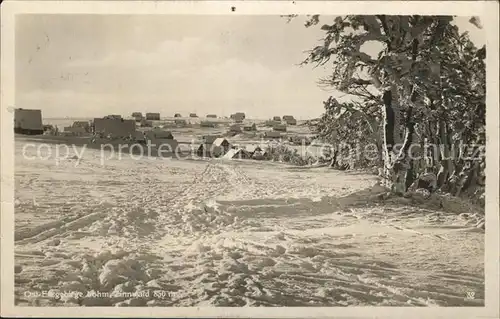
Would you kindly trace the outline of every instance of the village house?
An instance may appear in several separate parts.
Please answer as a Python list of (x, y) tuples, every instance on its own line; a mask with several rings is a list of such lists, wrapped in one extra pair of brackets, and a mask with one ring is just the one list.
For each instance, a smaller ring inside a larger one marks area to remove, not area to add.
[(108, 115), (103, 117), (103, 119), (122, 119), (122, 116), (121, 115), (111, 114), (113, 115)]
[(296, 119), (291, 115), (284, 115), (283, 118), (283, 120), (286, 124), (291, 125), (296, 125), (297, 123)]
[(93, 126), (94, 132), (103, 136), (110, 136), (114, 138), (127, 137), (131, 135), (135, 136), (136, 126), (135, 120), (126, 120), (119, 118), (104, 118), (95, 118), (93, 121)]
[[(166, 145), (161, 150), (169, 151), (173, 151), (177, 148), (178, 144), (177, 140), (174, 139), (174, 137), (170, 131), (166, 131), (161, 129), (155, 128), (155, 129), (147, 131), (145, 133), (146, 142), (149, 142), (153, 146), (158, 148), (162, 145)], [(166, 146), (168, 144), (170, 148)]]
[(164, 120), (162, 126), (161, 124), (161, 128), (173, 128), (177, 126), (175, 123), (175, 120)]
[(184, 127), (187, 126), (187, 121), (184, 119), (175, 119), (174, 122), (176, 126)]
[(196, 113), (190, 113), (189, 116), (191, 118), (197, 118), (198, 117)]
[(89, 133), (91, 130), (89, 121), (74, 121), (72, 127), (76, 128), (79, 127), (84, 129), (85, 131), (85, 132)]
[(143, 127), (152, 127), (153, 125), (152, 121), (144, 119), (142, 120), (141, 121), (140, 126)]
[(151, 140), (160, 139), (175, 139), (170, 131), (165, 131), (159, 128), (156, 128), (148, 131), (145, 131), (145, 137)]
[(265, 126), (268, 127), (273, 127), (274, 125), (281, 124), (281, 121), (279, 121), (269, 120), (265, 122)]
[(234, 124), (229, 127), (229, 132), (234, 133), (238, 133), (242, 132), (242, 130), (241, 126), (237, 124)]
[(215, 139), (213, 143), (214, 146), (219, 147), (223, 149), (224, 153), (228, 151), (231, 147), (231, 146), (230, 142), (227, 139), (220, 137), (216, 139)]
[(279, 138), (281, 137), (281, 133), (278, 131), (267, 131), (269, 132), (265, 132), (265, 137), (270, 138)]
[(256, 152), (262, 152), (262, 148), (260, 146), (256, 145), (247, 145), (245, 148), (245, 149), (248, 153), (252, 155)]
[(243, 126), (243, 130), (246, 131), (256, 131), (257, 129), (256, 124), (254, 123), (250, 124), (248, 124)]
[(18, 134), (35, 135), (40, 135), (44, 133), (41, 110), (29, 109), (24, 109), (20, 108), (15, 110), (14, 115), (14, 132)]
[(147, 144), (147, 140), (146, 137), (145, 132), (141, 131), (137, 131), (132, 134), (132, 136), (133, 140), (137, 143), (142, 144)]
[(67, 135), (80, 136), (86, 134), (88, 134), (90, 129), (90, 125), (88, 131), (85, 127), (72, 125), (72, 126), (66, 127), (65, 126), (63, 131), (64, 135)]
[(43, 130), (45, 134), (50, 134), (54, 133), (55, 129), (55, 127), (54, 126), (49, 124), (45, 124), (44, 126), (43, 124)]
[(175, 113), (174, 117), (178, 118), (176, 117), (181, 117), (183, 116), (179, 113)]
[(245, 113), (241, 112), (237, 112), (231, 115), (231, 120), (232, 118), (235, 122), (239, 123), (243, 122), (245, 118), (246, 118)]
[(146, 113), (146, 120), (155, 121), (161, 120), (160, 119), (160, 113)]
[(218, 135), (207, 135), (202, 137), (202, 140), (204, 144), (213, 144), (215, 140), (219, 139), (217, 138), (222, 138), (222, 136)]
[(209, 121), (201, 121), (200, 124), (201, 127), (209, 128), (213, 128), (217, 127), (217, 123), (216, 123)]
[(287, 131), (286, 126), (287, 125), (281, 124), (275, 124), (273, 127), (273, 131), (284, 132), (286, 132)]
[(274, 116), (273, 119), (273, 121), (280, 122), (281, 122), (281, 117), (279, 116)]
[(252, 154), (252, 159), (259, 160), (264, 160), (268, 158), (268, 153), (267, 149), (261, 149), (259, 146), (259, 150), (255, 150)]
[(210, 118), (217, 118), (217, 115), (213, 114), (209, 114), (205, 117)]
[(140, 122), (143, 118), (143, 116), (141, 112), (134, 112), (133, 111), (132, 116), (136, 121), (136, 122)]
[(231, 149), (231, 145), (227, 139), (219, 137), (220, 138), (216, 138), (211, 144), (209, 138), (205, 141), (198, 147), (197, 151), (197, 155), (201, 157), (219, 157), (225, 154)]
[(221, 158), (226, 159), (249, 159), (251, 158), (251, 154), (246, 151), (245, 149), (240, 148), (238, 149), (231, 149)]

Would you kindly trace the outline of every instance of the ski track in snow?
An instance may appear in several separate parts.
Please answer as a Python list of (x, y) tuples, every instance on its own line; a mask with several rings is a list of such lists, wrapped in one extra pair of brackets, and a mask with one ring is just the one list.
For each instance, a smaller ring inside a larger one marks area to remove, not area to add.
[[(484, 232), (472, 227), (475, 222), (458, 215), (412, 207), (378, 205), (368, 199), (374, 192), (375, 179), (369, 176), (322, 169), (296, 170), (268, 162), (147, 160), (108, 160), (103, 167), (99, 162), (99, 151), (87, 150), (78, 167), (73, 159), (61, 159), (58, 165), (52, 160), (28, 160), (19, 155), (21, 146), (17, 142), (16, 173), (15, 291), (17, 305), (148, 306), (354, 306), (378, 305), (393, 306), (484, 306)], [(25, 291), (79, 291), (85, 294), (91, 290), (102, 292), (149, 292), (149, 297), (65, 297), (58, 299), (50, 297), (27, 297)], [(475, 294), (474, 299), (465, 297), (471, 292)]]

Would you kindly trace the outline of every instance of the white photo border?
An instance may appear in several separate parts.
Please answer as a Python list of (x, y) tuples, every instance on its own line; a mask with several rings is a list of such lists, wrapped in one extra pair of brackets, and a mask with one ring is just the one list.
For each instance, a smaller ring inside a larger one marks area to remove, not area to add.
[[(152, 317), (188, 317), (281, 318), (342, 318), (351, 317), (417, 318), (438, 317), (461, 318), (499, 318), (499, 312), (499, 172), (499, 48), (498, 44), (499, 26), (499, 1), (168, 1), (164, 2), (156, 1), (5, 1), (1, 6), (1, 140), (0, 145), (1, 191), (1, 315), (7, 317)], [(355, 14), (377, 14), (381, 13), (396, 15), (410, 14), (435, 15), (480, 16), (486, 33), (487, 59), (487, 164), (485, 255), (485, 307), (435, 307), (431, 308), (391, 307), (280, 307), (271, 308), (183, 307), (130, 307), (126, 308), (110, 307), (14, 307), (14, 140), (12, 108), (15, 104), (15, 17), (19, 14), (158, 14), (211, 15), (217, 14), (246, 15), (325, 14), (332, 15)]]

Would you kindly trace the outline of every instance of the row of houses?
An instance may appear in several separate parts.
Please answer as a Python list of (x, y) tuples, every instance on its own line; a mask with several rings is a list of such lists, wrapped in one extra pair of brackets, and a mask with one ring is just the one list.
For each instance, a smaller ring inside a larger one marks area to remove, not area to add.
[[(64, 133), (76, 135), (88, 133), (93, 133), (100, 136), (118, 138), (128, 137), (132, 136), (133, 137), (137, 136), (137, 125), (135, 119), (125, 119), (118, 115), (108, 115), (101, 118), (95, 118), (91, 121), (76, 121), (70, 126), (64, 128)], [(141, 126), (152, 127), (151, 121), (143, 119), (141, 121)], [(171, 133), (167, 132), (167, 136), (171, 136)]]
[(234, 124), (229, 127), (229, 132), (232, 133), (240, 133), (244, 131), (248, 132), (257, 131), (257, 128), (255, 123), (250, 123), (244, 125)]
[(94, 133), (107, 138), (131, 138), (134, 142), (145, 144), (149, 143), (156, 146), (168, 144), (172, 149), (176, 149), (179, 143), (175, 139), (170, 131), (166, 131), (157, 127), (144, 131), (137, 131), (135, 119), (133, 120), (129, 120), (121, 118), (105, 116), (107, 117), (94, 119), (91, 126)]
[[(123, 119), (121, 115), (114, 114), (94, 119), (92, 124), (85, 121), (76, 121), (70, 126), (63, 129), (69, 134), (82, 134), (94, 132), (116, 136), (125, 136), (136, 131), (136, 126), (135, 122), (139, 119), (142, 127), (152, 127), (152, 120), (161, 118), (159, 113), (146, 113), (146, 118), (142, 118), (142, 113), (135, 111), (132, 115), (135, 120), (129, 120)], [(29, 134), (43, 134), (44, 130), (42, 120), (41, 110), (20, 109), (15, 109), (14, 124), (14, 129), (16, 133)], [(234, 124), (228, 129), (232, 133), (239, 133), (243, 131), (257, 131), (255, 123), (243, 125)], [(272, 121), (273, 132), (286, 132), (286, 126), (277, 121)], [(238, 122), (245, 118), (245, 114), (240, 112), (232, 115), (232, 118)], [(217, 123), (206, 121), (201, 121), (201, 127), (216, 127)], [(175, 124), (179, 126), (184, 126), (188, 124), (185, 119), (176, 119)], [(275, 138), (281, 135), (267, 131), (266, 136)], [(285, 120), (290, 120), (294, 117), (285, 116)]]
[[(147, 113), (144, 117), (141, 112), (133, 112), (132, 117), (138, 122), (144, 119), (149, 120), (160, 120), (160, 113)], [(289, 125), (297, 125), (297, 120), (291, 115), (284, 115), (283, 117), (277, 116), (273, 117), (272, 121), (279, 122), (283, 121)], [(241, 112), (237, 112), (230, 115), (230, 119), (231, 119), (238, 123), (242, 123), (246, 117), (245, 113)], [(205, 118), (217, 118), (217, 114), (207, 114)], [(198, 118), (198, 115), (195, 113), (190, 113), (189, 116), (191, 118)], [(183, 116), (179, 113), (175, 113), (173, 118), (179, 118)]]
[[(272, 131), (268, 131), (264, 133), (264, 137), (270, 138), (274, 139), (282, 137), (282, 133), (287, 131), (287, 129), (286, 125), (282, 124), (280, 123), (282, 122), (276, 122), (273, 126)], [(243, 132), (253, 132), (257, 131), (257, 128), (255, 123), (243, 125), (238, 124), (234, 124), (229, 127), (229, 132), (227, 133), (233, 134), (237, 134)]]
[(282, 120), (288, 125), (297, 125), (297, 121), (293, 116), (289, 115), (285, 115), (281, 118), (280, 116), (274, 116), (272, 120), (274, 122), (280, 122), (280, 124)]
[[(217, 115), (213, 114), (208, 114), (207, 113), (206, 118), (217, 118)], [(189, 117), (193, 118), (197, 118), (198, 117), (196, 113), (191, 113), (190, 112)], [(174, 116), (174, 118), (178, 118), (183, 116), (179, 113), (175, 113)]]
[(131, 116), (135, 119), (136, 122), (140, 122), (144, 120), (152, 121), (156, 121), (160, 120), (160, 113), (146, 113), (144, 117), (141, 112), (133, 112)]
[(213, 157), (227, 159), (265, 159), (267, 152), (261, 146), (251, 145), (243, 148), (241, 147), (233, 146), (228, 140), (220, 136), (205, 136), (202, 138), (202, 142), (197, 149), (197, 155), (201, 157)]
[(275, 138), (280, 138), (282, 137), (281, 132), (277, 131), (269, 131), (264, 133), (264, 137), (268, 138), (277, 139)]

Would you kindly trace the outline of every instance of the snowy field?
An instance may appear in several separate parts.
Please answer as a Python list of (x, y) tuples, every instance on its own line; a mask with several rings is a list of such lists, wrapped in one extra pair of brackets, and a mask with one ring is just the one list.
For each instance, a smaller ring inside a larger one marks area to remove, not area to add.
[(78, 166), (75, 159), (27, 159), (20, 154), (24, 142), (16, 140), (15, 238), (15, 288), (17, 305), (156, 306), (484, 306), (484, 231), (471, 226), (475, 222), (472, 217), (401, 205), (381, 205), (369, 199), (377, 190), (375, 177), (356, 173), (340, 172), (323, 168), (295, 168), (270, 162), (213, 160), (206, 161), (111, 159), (100, 165), (100, 151), (87, 149)]

